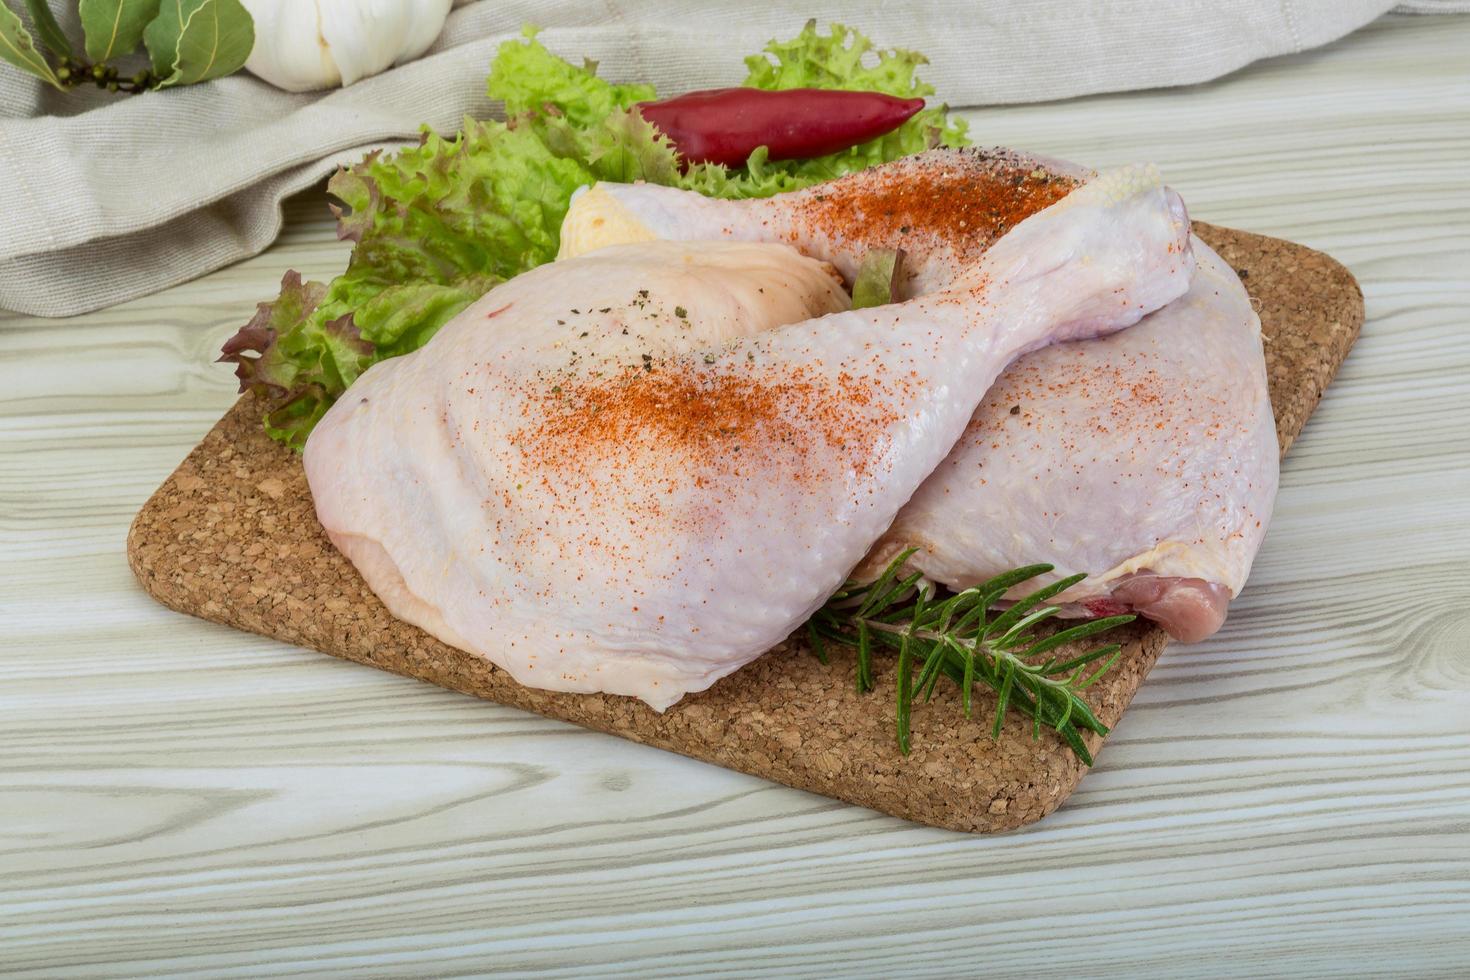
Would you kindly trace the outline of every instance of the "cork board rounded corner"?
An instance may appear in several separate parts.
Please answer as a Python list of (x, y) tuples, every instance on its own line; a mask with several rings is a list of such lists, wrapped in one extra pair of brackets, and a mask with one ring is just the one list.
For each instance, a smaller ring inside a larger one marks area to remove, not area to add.
[[(126, 537), (126, 555), (129, 568), (137, 582), (150, 597), (169, 608), (180, 609), (171, 600), (175, 593), (158, 582), (159, 573), (154, 563), (159, 544), (159, 505), (165, 495), (165, 491), (175, 480), (178, 474), (177, 469), (163, 485), (150, 496), (131, 522)], [(187, 608), (178, 611), (190, 612)]]
[[(247, 394), (234, 405), (142, 507), (127, 535), (128, 562), (144, 591), (169, 608), (316, 650), (932, 826), (970, 833), (1015, 831), (1061, 807), (1088, 770), (1056, 736), (1044, 732), (1038, 740), (1019, 718), (1005, 718), (999, 738), (991, 738), (993, 697), (977, 696), (974, 720), (965, 720), (955, 693), (942, 691), (914, 713), (913, 752), (905, 758), (894, 745), (891, 699), (855, 692), (851, 657), (836, 649), (825, 666), (795, 637), (705, 691), (660, 714), (631, 699), (602, 695), (571, 695), (523, 688), (491, 664), (394, 619), (330, 543), (315, 517), (298, 455), (264, 436), (260, 403)], [(1356, 338), (1364, 316), (1361, 291), (1345, 267), (1320, 252), (1277, 239), (1196, 223), (1196, 232), (1241, 273), (1261, 315), (1273, 404), (1283, 452), (1290, 446)], [(1135, 622), (1109, 637), (1123, 646), (1119, 663), (1088, 692), (1089, 702), (1104, 725), (1115, 726), (1168, 641), (1161, 629)], [(891, 691), (894, 664), (878, 663), (878, 692)], [(1097, 757), (1106, 740), (1092, 735), (1088, 747)]]

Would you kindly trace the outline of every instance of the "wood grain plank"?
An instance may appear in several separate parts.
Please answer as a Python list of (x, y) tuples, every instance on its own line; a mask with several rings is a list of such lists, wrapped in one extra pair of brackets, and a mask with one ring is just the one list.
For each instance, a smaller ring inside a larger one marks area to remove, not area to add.
[[(419, 975), (502, 971), (542, 976), (1022, 974), (1044, 968), (1090, 976), (1462, 976), (1470, 955), (1470, 616), (1465, 587), (1470, 541), (1470, 406), (1463, 394), (1470, 301), (1470, 81), (1463, 69), (1470, 23), (1453, 18), (1390, 18), (1323, 51), (1267, 62), (1205, 86), (970, 112), (975, 137), (1099, 164), (1154, 158), (1201, 216), (1310, 244), (1342, 259), (1363, 284), (1369, 313), (1363, 336), (1287, 461), (1275, 520), (1250, 582), (1222, 633), (1203, 645), (1169, 648), (1070, 804), (1034, 828), (991, 839), (937, 832), (163, 611), (132, 584), (121, 550), (130, 515), (234, 399), (232, 378), (210, 366), (213, 351), (289, 266), (329, 276), (345, 257), (313, 195), (292, 202), (287, 236), (265, 255), (154, 297), (59, 323), (0, 314), (0, 838), (0, 971), (17, 975)], [(89, 351), (92, 337), (126, 340), (132, 331), (165, 345), (171, 374), (142, 391)]]

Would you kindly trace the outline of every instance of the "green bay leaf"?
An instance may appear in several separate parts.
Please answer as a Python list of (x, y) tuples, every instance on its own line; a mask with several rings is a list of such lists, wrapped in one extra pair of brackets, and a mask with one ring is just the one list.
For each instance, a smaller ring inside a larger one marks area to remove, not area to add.
[(864, 256), (855, 279), (852, 294), (854, 309), (885, 305), (895, 302), (902, 270), (904, 254), (901, 249), (880, 248), (871, 250)]
[[(183, 20), (177, 39), (171, 73), (160, 83), (160, 87), (198, 83), (230, 74), (242, 67), (249, 56), (255, 40), (253, 20), (239, 0), (200, 0)], [(184, 0), (165, 0), (164, 7), (174, 2), (180, 11), (187, 5)], [(165, 14), (161, 8), (159, 21)]]
[(73, 57), (74, 53), (69, 40), (58, 24), (46, 0), (26, 0), (26, 6), (31, 15), (33, 25), (40, 36), (42, 43), (58, 57)]
[(51, 67), (39, 50), (18, 16), (1, 2), (0, 4), (0, 58), (9, 63), (41, 79), (59, 90), (65, 91)]
[(166, 78), (172, 73), (177, 54), (180, 34), (187, 19), (206, 0), (161, 0), (157, 15), (144, 29), (144, 42), (149, 54), (154, 75), (160, 78)]
[(88, 58), (95, 63), (127, 55), (137, 48), (142, 39), (146, 25), (159, 14), (160, 0), (80, 0), (79, 11), (85, 38), (85, 48)]

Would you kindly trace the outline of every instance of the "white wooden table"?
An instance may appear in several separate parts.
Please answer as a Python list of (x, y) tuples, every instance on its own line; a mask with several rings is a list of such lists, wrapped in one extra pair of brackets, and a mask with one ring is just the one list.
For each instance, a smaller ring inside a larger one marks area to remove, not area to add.
[(1388, 18), (1326, 50), (1257, 65), (1212, 85), (972, 113), (975, 137), (1102, 165), (1151, 158), (1203, 219), (1294, 239), (1335, 254), (1362, 280), (1369, 313), (1362, 339), (1286, 464), (1276, 518), (1248, 589), (1211, 642), (1169, 649), (1072, 802), (1036, 827), (993, 839), (935, 831), (174, 614), (146, 599), (124, 564), (124, 532), (138, 506), (235, 398), (229, 370), (211, 363), (219, 345), (290, 266), (325, 279), (343, 264), (319, 193), (293, 201), (287, 233), (266, 255), (150, 298), (66, 322), (0, 316), (0, 971), (59, 975), (529, 972), (641, 977), (665, 972), (814, 974), (1345, 974), (1466, 975), (1470, 960), (1470, 20)]

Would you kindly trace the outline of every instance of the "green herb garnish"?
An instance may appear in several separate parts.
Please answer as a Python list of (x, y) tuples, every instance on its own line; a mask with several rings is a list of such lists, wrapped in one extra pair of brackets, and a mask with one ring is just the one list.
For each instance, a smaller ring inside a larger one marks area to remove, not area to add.
[(852, 292), (853, 308), (859, 309), (890, 304), (896, 299), (903, 264), (904, 250), (883, 248), (870, 250), (863, 258), (855, 278)]
[(914, 548), (897, 556), (877, 579), (866, 585), (850, 582), (835, 593), (807, 624), (807, 635), (815, 653), (826, 663), (825, 640), (856, 647), (856, 686), (862, 694), (874, 690), (872, 659), (876, 643), (898, 650), (895, 716), (898, 749), (907, 755), (911, 747), (911, 715), (917, 700), (929, 701), (941, 676), (960, 686), (965, 716), (972, 717), (974, 685), (983, 684), (999, 695), (991, 735), (998, 738), (1008, 709), (1031, 719), (1034, 739), (1046, 728), (1055, 731), (1087, 766), (1094, 761), (1083, 740), (1083, 732), (1109, 733), (1080, 695), (1115, 664), (1122, 651), (1117, 643), (1064, 659), (1053, 651), (1135, 620), (1132, 614), (1095, 619), (1040, 637), (1035, 629), (1061, 611), (1047, 601), (1086, 578), (1086, 573), (1065, 577), (1011, 602), (1006, 609), (996, 607), (1013, 587), (1054, 570), (1048, 563), (1018, 568), (944, 599), (919, 571), (903, 575)]

